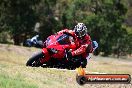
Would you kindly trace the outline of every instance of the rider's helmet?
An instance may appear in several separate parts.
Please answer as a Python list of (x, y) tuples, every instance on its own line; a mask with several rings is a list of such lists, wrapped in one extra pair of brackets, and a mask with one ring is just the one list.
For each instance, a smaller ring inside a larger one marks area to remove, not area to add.
[(74, 28), (75, 33), (78, 38), (83, 38), (87, 33), (87, 28), (84, 23), (78, 23)]

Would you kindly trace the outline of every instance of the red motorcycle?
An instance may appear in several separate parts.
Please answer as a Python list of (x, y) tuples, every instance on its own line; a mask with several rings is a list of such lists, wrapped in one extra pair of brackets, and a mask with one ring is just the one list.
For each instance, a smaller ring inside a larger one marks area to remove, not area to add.
[[(61, 34), (57, 34), (49, 36), (45, 42), (45, 48), (43, 48), (41, 52), (39, 52), (33, 56), (27, 61), (26, 66), (39, 67), (37, 66), (48, 67), (46, 66), (51, 67), (57, 67), (61, 68), (74, 69), (80, 66), (81, 65), (83, 65), (85, 67), (87, 63), (86, 62), (87, 60), (86, 59), (82, 60), (81, 57), (82, 56), (77, 56), (70, 58), (68, 56), (68, 52), (70, 52), (76, 49), (76, 46), (74, 42), (74, 37), (73, 39), (72, 35), (65, 33)], [(85, 64), (82, 64), (83, 63)]]

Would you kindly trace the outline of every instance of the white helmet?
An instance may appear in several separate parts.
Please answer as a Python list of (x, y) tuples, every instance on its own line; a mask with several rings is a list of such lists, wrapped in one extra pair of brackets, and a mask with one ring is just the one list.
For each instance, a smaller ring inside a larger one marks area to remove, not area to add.
[(76, 32), (77, 37), (81, 38), (87, 34), (87, 28), (84, 23), (78, 23), (74, 28), (75, 34)]

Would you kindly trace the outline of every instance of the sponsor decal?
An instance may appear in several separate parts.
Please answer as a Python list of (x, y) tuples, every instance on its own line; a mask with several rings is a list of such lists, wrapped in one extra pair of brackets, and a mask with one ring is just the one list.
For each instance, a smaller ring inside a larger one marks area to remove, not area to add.
[(100, 83), (124, 83), (122, 84), (130, 83), (131, 79), (131, 76), (128, 74), (86, 74), (85, 70), (83, 68), (79, 67), (78, 69), (77, 67), (77, 71), (76, 80), (79, 85), (83, 85), (87, 83), (89, 84), (90, 83), (97, 83), (95, 84)]

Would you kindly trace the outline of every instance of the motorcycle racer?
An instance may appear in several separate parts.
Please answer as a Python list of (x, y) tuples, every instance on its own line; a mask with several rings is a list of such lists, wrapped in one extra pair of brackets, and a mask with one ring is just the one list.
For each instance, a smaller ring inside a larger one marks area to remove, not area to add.
[[(64, 33), (68, 33), (72, 35), (74, 37), (76, 46), (76, 50), (72, 51), (73, 52), (68, 52), (66, 56), (68, 59), (69, 59), (75, 56), (80, 57), (82, 60), (82, 67), (85, 67), (87, 63), (86, 57), (90, 55), (88, 54), (91, 53), (98, 47), (98, 44), (95, 40), (93, 43), (90, 36), (87, 32), (87, 28), (84, 23), (78, 23), (74, 28), (74, 30), (71, 30), (65, 29), (58, 32), (57, 33), (57, 34)], [(94, 45), (96, 46), (93, 46)]]
[(46, 66), (51, 66), (55, 67), (55, 66), (63, 68), (74, 69), (81, 66), (84, 68), (87, 64), (88, 56), (90, 56), (89, 53), (91, 53), (98, 47), (98, 43), (96, 41), (92, 41), (90, 37), (87, 33), (87, 29), (84, 23), (79, 23), (75, 26), (74, 30), (71, 30), (65, 29), (61, 31), (57, 32), (57, 34), (52, 35), (48, 37), (44, 43), (44, 45), (42, 49), (42, 51), (40, 51), (32, 56), (33, 57), (30, 57), (26, 64), (26, 66), (38, 67), (39, 66), (45, 67)]

